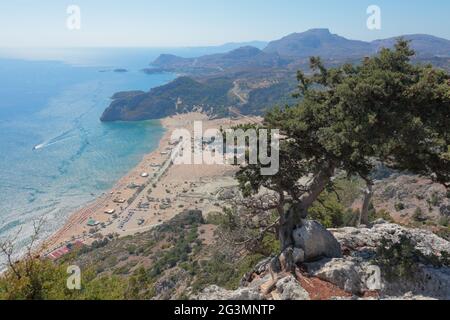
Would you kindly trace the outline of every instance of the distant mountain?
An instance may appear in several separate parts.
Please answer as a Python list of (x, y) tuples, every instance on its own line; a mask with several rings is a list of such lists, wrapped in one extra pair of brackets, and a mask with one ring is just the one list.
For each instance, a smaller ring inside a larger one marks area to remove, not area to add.
[(243, 47), (249, 46), (257, 48), (262, 50), (263, 49), (268, 45), (268, 42), (260, 41), (251, 41), (249, 42), (232, 42), (217, 46), (199, 47), (201, 48), (197, 47), (192, 48), (193, 50), (198, 51), (203, 49), (209, 52), (207, 53), (209, 54), (222, 53), (227, 52)]
[(148, 92), (134, 91), (117, 93), (112, 97), (113, 101), (103, 114), (100, 120), (105, 122), (122, 120), (123, 121), (135, 121), (153, 119), (158, 119), (178, 113), (182, 113), (194, 111), (201, 111), (214, 116), (224, 116), (228, 114), (229, 107), (234, 107), (244, 114), (260, 114), (266, 110), (278, 104), (282, 105), (292, 103), (292, 94), (297, 86), (295, 81), (288, 81), (269, 83), (263, 81), (251, 88), (241, 88), (238, 80), (228, 77), (209, 78), (202, 81), (198, 81), (189, 77), (182, 76), (166, 85), (152, 89)]
[(312, 56), (320, 56), (324, 58), (346, 58), (356, 56), (363, 56), (371, 53), (372, 49), (371, 44), (363, 41), (352, 40), (333, 34), (327, 29), (312, 29), (302, 33), (293, 33), (279, 40), (270, 42), (264, 50), (264, 52), (272, 54), (277, 54), (283, 57), (300, 58), (306, 58)]
[[(275, 41), (270, 42), (263, 50), (252, 46), (243, 46), (225, 53), (207, 55), (196, 58), (184, 58), (172, 55), (162, 55), (151, 64), (159, 69), (195, 74), (216, 73), (231, 69), (274, 68), (286, 67), (291, 64), (297, 69), (299, 63), (312, 56), (319, 56), (334, 63), (339, 63), (358, 60), (362, 57), (375, 54), (383, 47), (393, 47), (397, 39), (401, 37), (411, 41), (411, 45), (417, 52), (416, 60), (427, 58), (429, 62), (435, 62), (429, 59), (450, 57), (450, 41), (448, 40), (428, 35), (408, 35), (368, 42), (348, 39), (332, 33), (327, 29), (312, 29), (302, 33), (294, 33)], [(438, 61), (440, 66), (446, 62)]]
[(288, 60), (282, 58), (276, 53), (267, 53), (255, 47), (249, 46), (245, 46), (231, 51), (227, 53), (208, 55), (196, 58), (184, 58), (173, 55), (169, 55), (165, 54), (158, 57), (152, 64), (155, 67), (171, 71), (200, 73), (198, 72), (220, 72), (226, 69), (234, 69), (238, 68), (242, 69), (261, 68), (268, 68), (279, 67), (287, 65)]
[(390, 48), (393, 47), (397, 39), (401, 37), (407, 40), (411, 41), (412, 48), (416, 50), (417, 57), (450, 57), (450, 42), (449, 40), (429, 35), (407, 35), (368, 42), (348, 39), (332, 33), (327, 29), (312, 29), (302, 33), (294, 33), (278, 40), (270, 42), (264, 50), (267, 53), (276, 53), (282, 57), (299, 58), (306, 58), (312, 56), (319, 56), (325, 59), (346, 59), (374, 54), (384, 47)]
[(156, 60), (151, 63), (151, 65), (160, 68), (168, 68), (168, 67), (172, 68), (176, 68), (181, 67), (189, 63), (193, 60), (192, 59), (180, 57), (175, 55), (169, 54), (161, 54)]
[[(302, 33), (295, 33), (270, 43), (262, 50), (258, 47), (246, 45), (235, 48), (238, 44), (225, 44), (223, 48), (233, 47), (233, 49), (223, 53), (210, 54), (194, 58), (187, 58), (166, 54), (159, 56), (152, 64), (154, 68), (143, 70), (148, 73), (162, 72), (166, 71), (181, 73), (185, 75), (168, 84), (145, 93), (139, 91), (120, 93), (114, 96), (111, 105), (103, 114), (102, 121), (124, 120), (129, 121), (161, 118), (173, 114), (196, 110), (200, 110), (215, 116), (227, 114), (229, 107), (237, 108), (242, 114), (260, 114), (276, 105), (292, 104), (292, 94), (296, 89), (296, 71), (309, 69), (309, 56), (320, 56), (328, 66), (335, 67), (344, 63), (359, 63), (363, 57), (373, 55), (384, 47), (392, 48), (399, 37), (367, 42), (347, 39), (332, 33), (327, 29), (313, 29)], [(416, 51), (415, 62), (430, 63), (437, 67), (450, 70), (450, 41), (429, 35), (407, 35), (402, 37), (411, 41), (411, 45)]]
[(202, 83), (188, 77), (179, 77), (167, 85), (155, 88), (146, 93), (141, 91), (123, 92), (114, 95), (112, 104), (104, 111), (100, 121), (115, 121), (119, 120), (128, 121), (135, 121), (149, 119), (159, 119), (176, 113), (180, 113), (192, 111), (196, 108), (206, 112), (211, 111), (212, 107), (218, 109), (229, 103), (228, 93), (233, 86), (232, 82), (223, 79), (211, 80), (206, 83)]
[[(446, 39), (441, 38), (429, 35), (421, 34), (416, 34), (412, 35), (407, 35), (401, 36), (405, 39), (411, 41), (411, 47), (415, 50), (418, 57), (450, 57), (450, 41)], [(374, 51), (378, 51), (381, 47), (393, 47), (398, 37), (391, 38), (373, 41), (371, 44)]]
[[(196, 56), (204, 56), (211, 55), (222, 54), (244, 47), (252, 47), (257, 48), (261, 50), (267, 46), (268, 42), (260, 41), (253, 41), (249, 42), (232, 42), (217, 46), (193, 47), (188, 47), (180, 49), (181, 55), (185, 55), (189, 57)], [(174, 63), (175, 64), (181, 61), (190, 60), (181, 56), (177, 56), (170, 54), (162, 54), (156, 61), (151, 64), (154, 65), (166, 65)]]

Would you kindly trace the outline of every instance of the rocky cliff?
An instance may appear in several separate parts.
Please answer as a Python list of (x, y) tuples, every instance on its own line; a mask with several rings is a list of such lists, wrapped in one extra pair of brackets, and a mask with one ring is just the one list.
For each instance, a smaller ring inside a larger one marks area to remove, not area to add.
[(320, 258), (315, 261), (302, 262), (297, 265), (295, 275), (289, 274), (274, 275), (270, 270), (270, 258), (260, 262), (253, 271), (245, 276), (238, 290), (226, 290), (216, 286), (210, 286), (192, 298), (198, 299), (235, 300), (303, 300), (338, 299), (450, 299), (450, 243), (430, 232), (418, 229), (409, 229), (380, 220), (370, 228), (346, 228), (330, 230), (338, 240), (344, 256), (337, 258)]

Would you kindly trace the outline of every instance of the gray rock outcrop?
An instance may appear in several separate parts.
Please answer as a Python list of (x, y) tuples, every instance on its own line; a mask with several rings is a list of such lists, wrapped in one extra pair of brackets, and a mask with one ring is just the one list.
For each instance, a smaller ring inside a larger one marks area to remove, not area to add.
[(199, 294), (192, 299), (199, 300), (232, 301), (256, 301), (263, 300), (263, 297), (257, 288), (240, 288), (237, 290), (231, 291), (233, 290), (227, 290), (214, 285), (206, 288)]
[[(450, 267), (446, 259), (450, 254), (450, 243), (428, 231), (417, 229), (409, 229), (398, 225), (379, 220), (374, 223), (373, 228), (348, 228), (336, 229), (328, 231), (315, 222), (306, 223), (302, 230), (296, 230), (295, 242), (298, 247), (294, 251), (294, 259), (299, 261), (302, 268), (296, 270), (296, 275), (286, 274), (277, 275), (274, 279), (269, 267), (271, 259), (266, 259), (257, 265), (252, 277), (247, 277), (248, 280), (242, 282), (242, 287), (234, 291), (225, 290), (213, 285), (205, 290), (196, 298), (203, 299), (232, 300), (253, 300), (270, 299), (293, 300), (309, 300), (315, 293), (308, 290), (314, 290), (314, 286), (304, 288), (297, 279), (307, 277), (319, 281), (323, 281), (344, 291), (350, 295), (332, 297), (336, 299), (375, 299), (400, 300), (450, 299)], [(417, 259), (409, 274), (405, 277), (391, 278), (387, 277), (382, 266), (377, 265), (377, 249), (388, 240), (392, 243), (397, 243), (406, 237), (411, 241), (417, 254), (431, 259), (428, 261), (442, 261), (438, 265)], [(309, 262), (302, 262), (315, 258), (319, 260)], [(346, 255), (341, 255), (341, 246)], [(299, 278), (298, 272), (302, 274)]]
[[(303, 261), (295, 261), (298, 262), (304, 262), (313, 261), (322, 258), (337, 258), (342, 257), (341, 247), (339, 243), (330, 231), (329, 231), (318, 222), (309, 220), (303, 220), (301, 227), (294, 230), (293, 235), (295, 247), (303, 251)], [(301, 256), (301, 252), (297, 252), (297, 256)]]
[(309, 294), (300, 284), (295, 278), (294, 276), (290, 275), (279, 280), (276, 284), (276, 289), (277, 293), (280, 297), (281, 300), (310, 300)]

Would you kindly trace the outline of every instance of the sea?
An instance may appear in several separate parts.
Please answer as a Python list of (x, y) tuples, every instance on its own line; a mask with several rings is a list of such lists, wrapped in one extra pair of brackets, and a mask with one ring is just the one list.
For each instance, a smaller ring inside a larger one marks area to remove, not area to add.
[[(101, 123), (99, 119), (102, 113), (108, 106), (114, 93), (129, 90), (147, 90), (166, 84), (177, 76), (169, 73), (147, 74), (141, 71), (161, 53), (170, 53), (189, 57), (207, 53), (207, 50), (160, 48), (116, 48), (38, 49), (22, 48), (18, 49), (0, 49), (0, 238), (17, 236), (16, 245), (18, 250), (23, 249), (28, 243), (33, 232), (33, 222), (44, 216), (45, 224), (42, 236), (46, 237), (61, 227), (72, 213), (106, 192), (124, 175), (140, 162), (144, 154), (149, 153), (157, 147), (164, 130), (158, 121)], [(125, 69), (129, 72), (115, 72), (116, 69)]]

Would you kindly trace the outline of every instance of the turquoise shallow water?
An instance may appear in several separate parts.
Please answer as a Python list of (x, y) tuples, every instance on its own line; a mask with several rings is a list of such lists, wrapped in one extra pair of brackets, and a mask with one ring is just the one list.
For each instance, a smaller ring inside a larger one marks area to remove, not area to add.
[[(175, 77), (170, 74), (147, 75), (139, 71), (138, 65), (131, 65), (129, 73), (114, 73), (104, 66), (81, 67), (52, 61), (32, 61), (0, 59), (0, 238), (21, 229), (19, 246), (25, 244), (31, 232), (32, 220), (44, 215), (47, 221), (46, 232), (50, 233), (58, 228), (72, 212), (109, 189), (116, 181), (139, 162), (143, 155), (156, 147), (164, 131), (157, 121), (133, 123), (101, 123), (99, 119), (102, 112), (109, 105), (112, 94), (125, 90), (146, 90), (164, 84)], [(108, 67), (130, 67), (124, 64), (114, 65), (108, 60)]]

